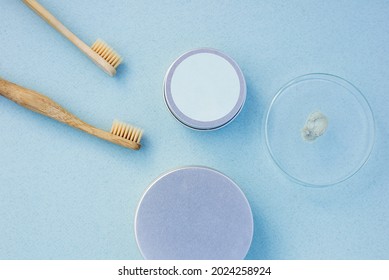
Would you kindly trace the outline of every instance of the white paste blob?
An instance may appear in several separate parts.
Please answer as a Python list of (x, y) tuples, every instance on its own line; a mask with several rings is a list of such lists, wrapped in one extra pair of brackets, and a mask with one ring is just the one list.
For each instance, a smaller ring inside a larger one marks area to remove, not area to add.
[(328, 126), (328, 120), (326, 116), (319, 111), (318, 111), (311, 113), (307, 119), (305, 125), (301, 131), (301, 134), (304, 140), (307, 141), (311, 142), (315, 140), (324, 134)]

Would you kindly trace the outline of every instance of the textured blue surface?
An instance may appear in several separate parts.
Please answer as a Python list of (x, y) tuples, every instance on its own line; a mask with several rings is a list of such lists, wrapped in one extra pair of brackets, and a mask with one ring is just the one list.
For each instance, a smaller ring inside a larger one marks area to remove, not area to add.
[[(150, 1), (40, 1), (88, 44), (101, 37), (126, 58), (114, 79), (106, 75), (20, 1), (1, 0), (0, 21), (0, 76), (45, 94), (91, 124), (108, 130), (114, 118), (145, 128), (144, 147), (138, 152), (130, 151), (95, 138), (22, 108), (6, 99), (0, 99), (0, 259), (140, 259), (133, 228), (136, 206), (147, 186), (163, 172), (184, 165), (205, 165), (225, 173), (240, 186), (251, 204), (255, 226), (253, 243), (247, 258), (252, 259), (389, 259), (389, 141), (388, 107), (389, 103), (389, 4), (385, 1)], [(376, 143), (368, 164), (352, 178), (334, 187), (319, 189), (306, 188), (292, 182), (279, 171), (267, 154), (263, 134), (263, 118), (272, 98), (281, 86), (295, 77), (312, 72), (331, 73), (347, 79), (361, 90), (369, 101), (376, 119)], [(240, 115), (225, 128), (211, 132), (192, 131), (178, 123), (166, 109), (162, 95), (162, 84), (167, 68), (181, 53), (197, 47), (210, 47), (219, 49), (232, 57), (239, 65), (245, 75), (248, 91), (246, 103)]]

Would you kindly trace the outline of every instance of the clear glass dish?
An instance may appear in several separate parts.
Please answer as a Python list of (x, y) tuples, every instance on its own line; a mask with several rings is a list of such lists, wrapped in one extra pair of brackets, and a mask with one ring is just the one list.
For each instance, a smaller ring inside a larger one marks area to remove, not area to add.
[[(366, 162), (371, 152), (374, 142), (374, 135), (375, 131), (373, 114), (367, 101), (361, 92), (349, 82), (339, 77), (328, 74), (307, 74), (293, 80), (280, 89), (273, 99), (266, 116), (265, 133), (267, 147), (273, 159), (280, 169), (292, 179), (306, 186), (321, 187), (333, 185), (345, 180), (354, 175)], [(317, 116), (322, 116), (318, 121)]]

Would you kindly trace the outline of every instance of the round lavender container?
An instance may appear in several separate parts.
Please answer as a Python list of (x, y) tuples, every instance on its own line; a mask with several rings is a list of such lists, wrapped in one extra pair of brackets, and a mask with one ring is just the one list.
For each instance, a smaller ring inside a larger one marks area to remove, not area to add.
[(253, 235), (253, 219), (250, 206), (245, 196), (238, 186), (231, 179), (217, 171), (206, 167), (193, 166), (180, 168), (162, 175), (153, 182), (143, 196), (138, 206), (135, 221), (135, 233), (138, 246), (145, 259), (244, 259), (250, 247)]
[(240, 112), (244, 104), (246, 97), (246, 83), (242, 72), (237, 64), (232, 58), (217, 50), (209, 48), (201, 48), (187, 52), (174, 61), (168, 70), (164, 82), (164, 98), (168, 108), (175, 118), (188, 127), (199, 130), (212, 130), (222, 127), (232, 121)]

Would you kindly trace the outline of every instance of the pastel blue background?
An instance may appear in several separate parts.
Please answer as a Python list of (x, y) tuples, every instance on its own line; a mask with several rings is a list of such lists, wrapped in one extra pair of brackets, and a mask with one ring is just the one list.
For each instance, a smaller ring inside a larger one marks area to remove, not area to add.
[[(25, 109), (0, 97), (0, 259), (141, 259), (134, 237), (133, 222), (137, 204), (147, 186), (162, 173), (183, 165), (205, 165), (223, 172), (239, 184), (251, 204), (255, 221), (255, 235), (247, 259), (389, 259), (389, 141), (388, 105), (389, 98), (389, 2), (385, 1), (174, 1), (57, 1), (41, 0), (42, 4), (89, 45), (100, 37), (115, 48), (125, 59), (115, 78), (110, 78), (20, 1), (0, 0), (0, 75), (4, 78), (43, 93), (89, 123), (108, 130), (115, 118), (143, 128), (145, 132), (142, 149), (136, 152), (105, 142)], [(297, 76), (312, 72), (332, 73), (347, 79), (359, 88), (369, 101), (376, 118), (376, 143), (370, 159), (364, 168), (350, 179), (336, 186), (322, 189), (305, 188), (287, 179), (268, 157), (263, 137), (263, 118), (272, 98), (281, 86)], [(237, 61), (245, 75), (248, 87), (248, 98), (240, 116), (225, 128), (211, 132), (192, 131), (178, 123), (166, 109), (162, 96), (163, 77), (170, 64), (182, 53), (197, 47), (212, 47), (223, 51)]]

